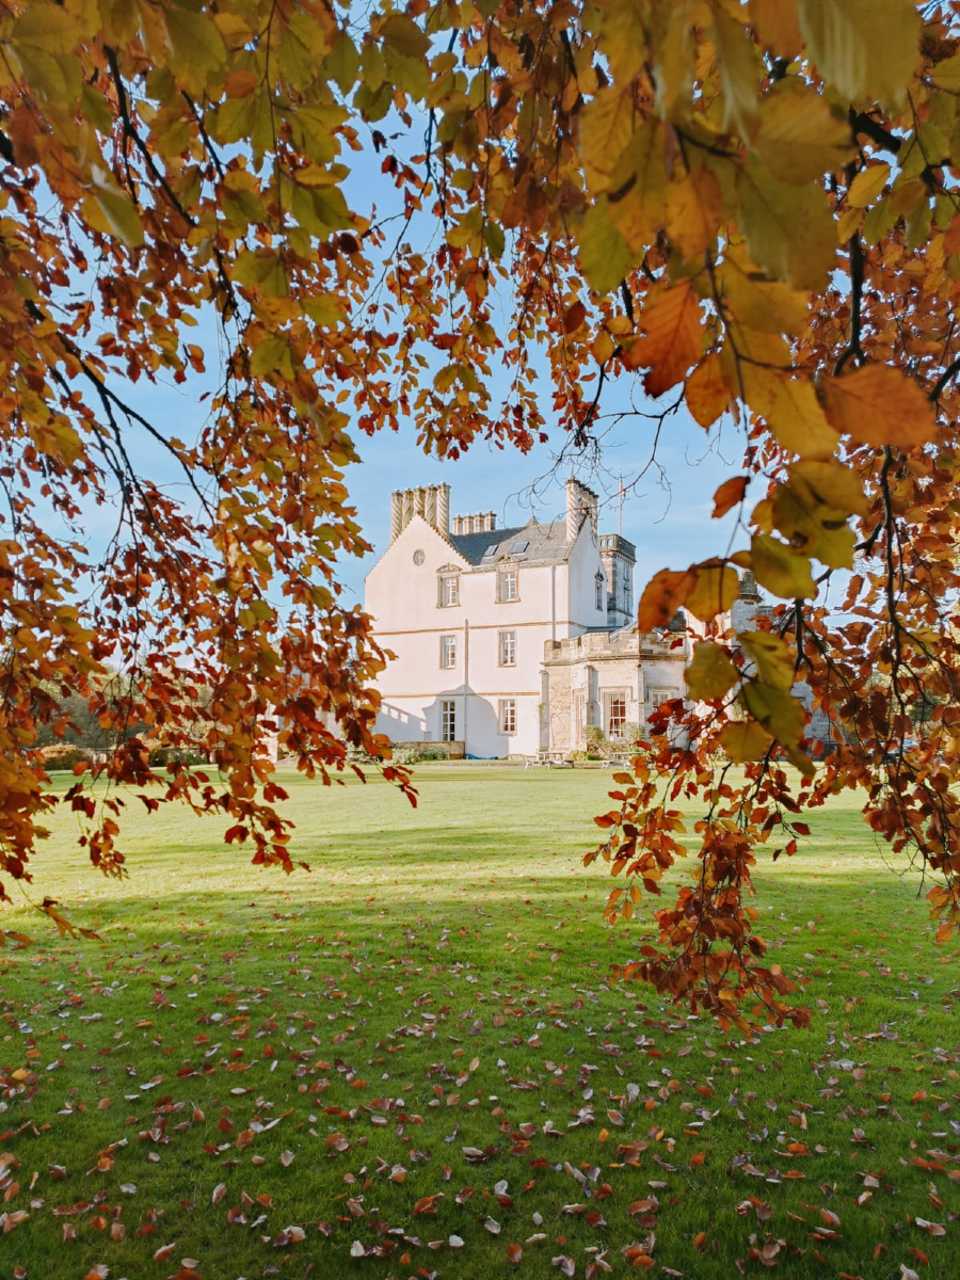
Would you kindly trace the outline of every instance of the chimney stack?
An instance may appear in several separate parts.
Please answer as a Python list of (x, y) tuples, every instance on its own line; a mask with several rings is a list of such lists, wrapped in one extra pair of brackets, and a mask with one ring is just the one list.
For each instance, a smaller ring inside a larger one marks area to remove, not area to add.
[(496, 527), (496, 513), (491, 511), (453, 517), (452, 531), (455, 536), (473, 533), (494, 531)]
[(449, 519), (450, 485), (441, 484), (394, 491), (391, 495), (391, 543), (395, 540), (417, 514), (444, 536), (449, 535)]
[(566, 539), (570, 544), (575, 540), (585, 519), (589, 518), (594, 538), (596, 540), (598, 521), (598, 498), (596, 493), (574, 478), (570, 478), (566, 483)]

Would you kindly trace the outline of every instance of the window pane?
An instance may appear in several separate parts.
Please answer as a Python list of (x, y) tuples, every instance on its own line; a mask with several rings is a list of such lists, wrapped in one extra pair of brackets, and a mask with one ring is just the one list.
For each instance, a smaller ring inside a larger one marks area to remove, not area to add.
[(608, 707), (608, 736), (612, 738), (622, 737), (626, 721), (626, 698), (622, 695), (613, 695), (609, 698)]
[(443, 700), (441, 704), (441, 740), (446, 741), (454, 741), (456, 737), (456, 717), (455, 702), (451, 700)]

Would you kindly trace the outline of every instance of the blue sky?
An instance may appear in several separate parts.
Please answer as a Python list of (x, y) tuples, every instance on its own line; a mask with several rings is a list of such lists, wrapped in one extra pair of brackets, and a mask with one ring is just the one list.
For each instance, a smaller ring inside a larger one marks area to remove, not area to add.
[[(587, 458), (556, 463), (563, 441), (560, 433), (525, 456), (514, 450), (500, 450), (481, 442), (457, 462), (439, 462), (422, 454), (411, 430), (360, 438), (361, 463), (350, 467), (347, 478), (368, 539), (376, 546), (375, 555), (343, 564), (343, 580), (355, 599), (362, 597), (363, 577), (389, 541), (389, 496), (392, 489), (442, 482), (451, 484), (451, 514), (494, 510), (498, 525), (524, 524), (532, 515), (544, 522), (563, 512), (563, 483), (572, 472), (599, 491), (601, 499), (601, 532), (619, 531), (618, 475), (623, 474), (628, 487), (649, 459), (654, 423), (630, 417), (613, 429), (604, 443), (599, 473)], [(652, 469), (626, 493), (623, 505), (623, 534), (637, 544), (637, 586), (662, 567), (681, 567), (725, 548), (734, 514), (722, 521), (711, 521), (712, 495), (722, 480), (735, 473), (742, 446), (730, 424), (718, 441), (716, 425), (710, 437), (683, 411), (666, 420), (657, 452), (670, 486), (669, 492)], [(615, 387), (610, 388), (610, 406), (623, 402)]]
[[(602, 531), (619, 531), (621, 514), (616, 494), (621, 474), (627, 487), (622, 513), (622, 532), (637, 545), (637, 589), (660, 567), (682, 567), (726, 548), (736, 512), (719, 522), (710, 519), (712, 493), (723, 480), (737, 472), (743, 448), (742, 432), (729, 421), (707, 434), (682, 410), (664, 422), (656, 453), (662, 472), (648, 466), (656, 423), (639, 416), (628, 417), (605, 433), (599, 463), (591, 456), (558, 459), (565, 442), (561, 431), (526, 455), (478, 442), (458, 462), (441, 462), (420, 452), (412, 428), (355, 436), (362, 461), (348, 468), (347, 481), (365, 533), (376, 550), (364, 559), (345, 559), (340, 565), (346, 604), (362, 601), (364, 577), (388, 543), (390, 494), (393, 489), (446, 481), (452, 488), (451, 514), (493, 510), (500, 526), (523, 524), (532, 516), (544, 522), (563, 512), (565, 479), (573, 473), (600, 492)], [(203, 426), (208, 408), (199, 397), (218, 385), (221, 359), (215, 317), (209, 312), (183, 337), (203, 346), (209, 371), (178, 386), (171, 381), (132, 384), (116, 374), (109, 379), (113, 389), (166, 435), (193, 441)], [(347, 184), (350, 203), (377, 218), (395, 212), (397, 193), (379, 171), (379, 162), (372, 150), (346, 156), (353, 170)], [(191, 493), (169, 457), (133, 426), (129, 436), (130, 452), (141, 474), (152, 476), (191, 507)], [(606, 383), (600, 414), (628, 408), (644, 412), (659, 407), (645, 401), (636, 375)], [(86, 513), (84, 531), (94, 555), (114, 531), (115, 511), (103, 509)], [(439, 234), (435, 220), (426, 216), (409, 228), (406, 238), (425, 248)], [(402, 157), (423, 145), (416, 127), (394, 135), (394, 147)], [(501, 306), (494, 306), (494, 323), (506, 327), (510, 303), (508, 286)], [(509, 381), (494, 369), (491, 381), (494, 394)], [(550, 387), (544, 380), (543, 401), (550, 402)], [(663, 398), (664, 405), (675, 398), (673, 391)]]
[[(362, 601), (364, 577), (389, 542), (391, 490), (423, 484), (450, 483), (452, 515), (494, 510), (498, 526), (522, 525), (532, 517), (545, 522), (563, 513), (565, 480), (573, 473), (596, 490), (601, 499), (600, 526), (603, 532), (619, 532), (621, 515), (617, 491), (623, 475), (622, 533), (637, 545), (637, 590), (660, 567), (680, 568), (726, 548), (736, 517), (735, 511), (719, 522), (710, 519), (713, 492), (724, 479), (737, 472), (743, 446), (742, 433), (728, 420), (706, 433), (682, 409), (665, 420), (656, 449), (658, 467), (648, 467), (656, 422), (632, 416), (606, 429), (599, 455), (560, 456), (567, 438), (558, 430), (526, 455), (479, 441), (460, 460), (441, 462), (422, 453), (410, 425), (396, 433), (385, 429), (373, 437), (355, 432), (360, 461), (346, 469), (351, 496), (374, 552), (364, 558), (345, 558), (340, 564), (346, 604)], [(165, 434), (191, 441), (201, 431), (208, 409), (199, 396), (215, 384), (218, 361), (215, 325), (211, 316), (188, 336), (205, 347), (210, 373), (177, 386), (169, 378), (158, 384), (111, 379), (114, 389)], [(131, 452), (141, 473), (153, 477), (190, 507), (191, 493), (169, 457), (134, 427), (130, 436)], [(637, 378), (607, 384), (600, 413), (624, 408), (631, 397), (635, 408), (651, 412), (660, 406), (644, 401)], [(87, 511), (83, 528), (92, 551), (112, 534), (116, 514), (111, 507)]]

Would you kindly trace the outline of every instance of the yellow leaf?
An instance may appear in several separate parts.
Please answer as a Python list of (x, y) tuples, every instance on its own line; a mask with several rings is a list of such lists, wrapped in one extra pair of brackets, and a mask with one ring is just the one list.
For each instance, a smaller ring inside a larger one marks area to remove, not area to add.
[(756, 682), (743, 685), (742, 700), (751, 716), (770, 734), (783, 744), (790, 746), (798, 744), (802, 734), (805, 721), (805, 711), (803, 705), (787, 691)]
[(725, 649), (717, 644), (705, 641), (695, 644), (692, 658), (684, 673), (689, 694), (696, 700), (708, 700), (721, 699), (739, 679), (739, 674)]
[(279, 373), (288, 378), (292, 379), (294, 375), (291, 352), (286, 340), (282, 335), (272, 334), (264, 338), (254, 349), (250, 359), (250, 370), (256, 377), (272, 373)]
[(744, 363), (741, 368), (745, 395), (750, 408), (765, 419), (781, 445), (803, 457), (829, 457), (835, 450), (839, 438), (821, 408), (810, 381), (790, 378), (786, 373)]
[(597, 335), (591, 346), (591, 351), (598, 363), (603, 364), (608, 360), (613, 353), (616, 345), (610, 334), (602, 329)]
[(716, 6), (714, 10), (714, 36), (719, 76), (724, 98), (724, 126), (733, 126), (740, 135), (749, 134), (757, 108), (757, 95), (760, 81), (764, 73), (758, 51), (741, 23)]
[(420, 59), (425, 58), (430, 48), (429, 38), (420, 27), (404, 14), (395, 13), (386, 19), (381, 29), (384, 41), (406, 57)]
[(758, 533), (753, 536), (751, 544), (751, 563), (757, 582), (777, 596), (790, 599), (815, 597), (817, 590), (812, 578), (809, 559), (795, 553), (780, 541), (765, 533)]
[(665, 158), (665, 135), (663, 125), (653, 120), (646, 120), (634, 133), (629, 145), (620, 157), (609, 195), (609, 218), (618, 229), (634, 255), (633, 261), (639, 261), (664, 224), (666, 179)]
[(686, 600), (686, 606), (693, 615), (702, 621), (709, 621), (719, 613), (728, 611), (739, 592), (739, 580), (735, 570), (718, 563), (705, 562), (691, 567), (696, 574), (696, 583)]
[(764, 332), (797, 335), (806, 327), (809, 313), (809, 294), (781, 282), (768, 280), (763, 274), (745, 264), (741, 267), (730, 255), (716, 272), (727, 313), (746, 328)]
[(758, 128), (753, 140), (753, 146), (770, 172), (779, 180), (791, 184), (803, 184), (814, 181), (842, 167), (853, 152), (853, 142), (850, 124), (846, 118), (835, 115), (823, 94), (797, 80), (782, 81), (763, 102)]
[(701, 166), (684, 173), (678, 180), (669, 183), (666, 189), (666, 221), (669, 238), (684, 259), (701, 258), (707, 248), (714, 242), (724, 209), (722, 193), (717, 179), (708, 168)]
[(691, 283), (686, 281), (658, 294), (652, 293), (640, 321), (646, 335), (635, 340), (625, 349), (622, 359), (627, 368), (647, 367), (648, 371), (644, 379), (644, 389), (655, 398), (684, 378), (686, 372), (701, 356), (704, 338), (699, 317), (699, 299)]
[(852, 208), (866, 208), (883, 189), (890, 174), (890, 166), (884, 162), (876, 162), (859, 171), (850, 186), (846, 197), (848, 205)]
[(822, 505), (849, 514), (868, 515), (871, 504), (864, 493), (861, 479), (851, 468), (837, 461), (810, 461), (795, 462), (790, 469), (791, 484), (802, 483), (808, 487), (815, 500)]
[(824, 286), (837, 254), (833, 219), (827, 204), (826, 194), (818, 183), (797, 186), (780, 182), (755, 160), (751, 160), (740, 170), (737, 181), (741, 223), (753, 260), (771, 276), (788, 281), (799, 289), (818, 290)]
[(789, 647), (781, 637), (769, 632), (750, 631), (738, 634), (738, 639), (744, 651), (752, 661), (761, 682), (770, 686), (786, 690), (790, 688), (794, 682), (794, 659)]
[(744, 763), (762, 758), (771, 745), (772, 737), (758, 724), (753, 720), (729, 722), (723, 729), (720, 736), (721, 745), (729, 758), (735, 763)]
[[(655, 20), (661, 23), (654, 37), (654, 55), (653, 76), (656, 87), (656, 106), (658, 115), (669, 120), (675, 113), (681, 114), (689, 101), (694, 75), (695, 0), (671, 0), (655, 8)], [(628, 28), (627, 43), (634, 44), (633, 31)], [(624, 83), (632, 79), (632, 74), (622, 78), (618, 75), (617, 82)], [(627, 23), (633, 17), (627, 12)]]
[(577, 235), (581, 265), (588, 282), (597, 293), (605, 293), (617, 288), (633, 263), (631, 251), (623, 237), (611, 220), (606, 197), (602, 197), (587, 212), (581, 222)]
[(907, 448), (926, 443), (936, 438), (936, 425), (933, 406), (918, 384), (896, 367), (880, 364), (869, 364), (839, 378), (830, 378), (824, 383), (822, 392), (827, 417), (836, 430), (847, 433), (857, 442), (877, 446), (891, 445)]
[(772, 520), (775, 527), (786, 539), (792, 549), (809, 557), (815, 557), (831, 568), (853, 568), (855, 535), (846, 522), (847, 513), (820, 503), (812, 489), (798, 476), (794, 476), (788, 484), (778, 486), (772, 504)]
[(931, 77), (938, 86), (951, 92), (960, 92), (960, 53), (956, 53), (937, 64), (931, 69)]
[(579, 114), (578, 148), (589, 189), (598, 193), (608, 190), (619, 160), (633, 133), (635, 112), (632, 93), (610, 85), (600, 90)]
[(81, 29), (76, 17), (59, 4), (51, 3), (38, 3), (34, 1), (25, 7), (24, 11), (14, 24), (11, 36), (13, 46), (26, 45), (53, 55), (68, 55), (72, 53), (81, 37)]
[(204, 91), (212, 74), (226, 63), (226, 50), (221, 34), (214, 22), (206, 15), (166, 5), (163, 15), (174, 57), (170, 66), (179, 81), (199, 95)]
[(83, 202), (83, 210), (91, 225), (108, 235), (114, 236), (129, 247), (135, 248), (143, 245), (144, 235), (139, 214), (129, 198), (121, 193), (104, 188), (98, 188)]
[(847, 208), (841, 212), (837, 222), (837, 239), (839, 244), (845, 244), (853, 234), (861, 229), (864, 219), (863, 209)]
[(721, 362), (717, 354), (709, 354), (686, 380), (685, 394), (687, 406), (695, 421), (706, 429), (730, 406), (733, 397), (726, 383)]
[(767, 46), (775, 55), (791, 59), (797, 56), (802, 50), (803, 41), (799, 28), (794, 0), (749, 0), (748, 9), (751, 23), (761, 43)]
[(894, 107), (902, 104), (919, 59), (920, 16), (913, 0), (798, 0), (798, 19), (808, 53), (827, 82), (837, 89), (843, 99), (850, 102), (875, 101)]

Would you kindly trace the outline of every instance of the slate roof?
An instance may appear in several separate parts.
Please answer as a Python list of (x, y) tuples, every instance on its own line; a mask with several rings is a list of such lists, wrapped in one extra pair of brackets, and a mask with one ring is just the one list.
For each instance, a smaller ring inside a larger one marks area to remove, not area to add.
[[(449, 541), (471, 565), (488, 567), (508, 558), (522, 562), (563, 562), (568, 558), (570, 547), (566, 540), (566, 524), (564, 519), (542, 524), (532, 521), (525, 526), (449, 536)], [(513, 553), (510, 548), (525, 541), (529, 544), (524, 551)], [(495, 548), (495, 554), (484, 557), (489, 548)]]

